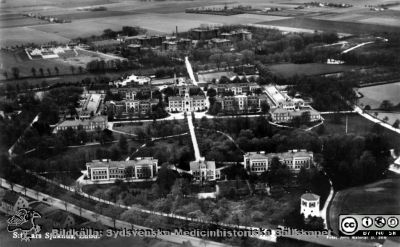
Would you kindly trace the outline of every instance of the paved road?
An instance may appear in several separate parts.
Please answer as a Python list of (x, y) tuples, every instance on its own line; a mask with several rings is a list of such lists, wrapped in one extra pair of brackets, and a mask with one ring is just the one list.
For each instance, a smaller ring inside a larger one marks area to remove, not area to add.
[(195, 133), (195, 130), (193, 122), (192, 117), (190, 114), (187, 118), (189, 128), (192, 142), (194, 150), (195, 158), (196, 161), (199, 161), (201, 156), (197, 140)]
[[(114, 228), (114, 223), (116, 228), (123, 229), (123, 228), (132, 229), (142, 229), (153, 230), (150, 228), (144, 227), (127, 222), (119, 220), (115, 220), (115, 222), (113, 218), (107, 216), (101, 215), (95, 212), (81, 208), (78, 206), (58, 199), (46, 194), (26, 188), (26, 196), (37, 200), (42, 201), (45, 197), (49, 203), (53, 206), (62, 210), (66, 210), (71, 213), (82, 217), (94, 222), (98, 221), (105, 225), (109, 227)], [(171, 232), (171, 235), (158, 235), (156, 238), (167, 241), (180, 244), (184, 242), (188, 241), (194, 246), (200, 246), (223, 247), (229, 246), (229, 245), (221, 243), (184, 235), (177, 235)], [(25, 190), (23, 186), (15, 184), (14, 183), (13, 190), (22, 194), (25, 194)], [(11, 189), (10, 184), (6, 180), (1, 178), (1, 186), (7, 189)]]
[(372, 116), (368, 114), (363, 112), (363, 111), (360, 107), (356, 106), (354, 106), (354, 110), (360, 115), (369, 120), (380, 125), (397, 133), (400, 134), (400, 129), (395, 128), (389, 124), (386, 123), (379, 119), (375, 118)]
[(374, 41), (369, 41), (371, 42), (365, 42), (357, 45), (348, 49), (344, 50), (341, 54), (344, 54), (349, 52), (360, 47), (364, 46), (368, 44), (374, 43)]
[(188, 73), (191, 80), (194, 85), (198, 86), (198, 84), (195, 78), (193, 70), (191, 65), (188, 59), (188, 57), (185, 57), (185, 63), (187, 70)]
[[(333, 198), (334, 194), (334, 191), (332, 182), (329, 178), (330, 188), (330, 192), (326, 200), (322, 210), (320, 210), (320, 215), (323, 219), (324, 221), (324, 225), (327, 230), (328, 228), (327, 220), (328, 216), (328, 212), (327, 210), (330, 203)], [(326, 173), (324, 174), (328, 177)]]
[[(9, 149), (8, 151), (9, 157), (12, 157), (14, 148), (15, 148), (15, 145), (22, 139), (23, 135), (23, 134), (17, 139), (17, 140)], [(25, 130), (28, 129), (28, 128), (33, 126), (33, 124), (39, 120), (39, 114), (37, 114), (30, 124)], [(25, 132), (21, 132), (23, 133)]]

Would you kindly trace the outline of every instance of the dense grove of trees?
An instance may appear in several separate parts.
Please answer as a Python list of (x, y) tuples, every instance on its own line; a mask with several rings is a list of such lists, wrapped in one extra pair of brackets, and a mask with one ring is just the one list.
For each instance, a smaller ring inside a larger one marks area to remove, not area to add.
[(46, 92), (41, 102), (40, 109), (41, 114), (40, 116), (40, 120), (49, 124), (54, 124), (58, 122), (59, 118), (59, 112), (68, 112), (73, 115), (77, 114), (76, 113), (75, 107), (78, 107), (78, 103), (80, 98), (83, 91), (82, 87), (75, 87), (66, 87), (56, 88)]
[(357, 49), (347, 53), (341, 55), (340, 59), (344, 61), (348, 64), (363, 65), (378, 65), (389, 66), (395, 68), (400, 65), (400, 59), (398, 55), (400, 51), (400, 33), (385, 33), (380, 37), (384, 37), (388, 40), (385, 42), (380, 42), (368, 45), (364, 48)]
[[(238, 118), (218, 119), (208, 119), (204, 118), (199, 121), (198, 126), (205, 129), (218, 130), (229, 134), (233, 137), (240, 148), (247, 152), (250, 151), (266, 151), (267, 153), (274, 152), (284, 152), (293, 149), (306, 149), (318, 153), (321, 151), (321, 141), (316, 133), (312, 132), (308, 132), (301, 130), (279, 130), (269, 124), (268, 120), (263, 116), (255, 118), (246, 118), (242, 117)], [(207, 148), (213, 153), (218, 152), (226, 155), (217, 156), (219, 161), (225, 158), (229, 160), (237, 156), (230, 156), (229, 152), (235, 152), (235, 147), (228, 142), (224, 142), (219, 145), (215, 145), (214, 148)], [(205, 135), (200, 139), (203, 144), (212, 143), (214, 139), (210, 136)]]
[(344, 81), (337, 81), (336, 79), (321, 77), (303, 77), (295, 76), (286, 80), (288, 82), (290, 81), (293, 85), (289, 92), (293, 97), (296, 92), (298, 92), (304, 97), (310, 97), (313, 101), (311, 105), (315, 108), (320, 111), (332, 111), (349, 110), (349, 104), (354, 104), (357, 98), (353, 88), (357, 86), (357, 84)]
[(387, 140), (381, 133), (370, 133), (366, 136), (348, 135), (341, 136), (337, 135), (328, 137), (323, 140), (324, 149), (321, 151), (324, 157), (324, 161), (322, 164), (324, 168), (333, 182), (334, 187), (337, 189), (342, 189), (347, 187), (360, 185), (372, 182), (384, 176), (389, 164), (389, 151)]
[[(5, 117), (0, 116), (0, 127), (2, 131), (0, 131), (0, 150), (6, 149), (10, 148), (29, 125), (39, 111), (40, 101), (36, 99), (33, 94), (27, 94), (18, 96), (18, 102), (6, 103), (1, 105), (1, 108), (7, 116)], [(16, 113), (16, 111), (21, 111), (21, 113)]]
[(123, 26), (121, 30), (117, 31), (116, 31), (109, 29), (105, 29), (102, 34), (102, 35), (99, 36), (93, 35), (89, 37), (80, 37), (75, 40), (76, 41), (84, 43), (88, 43), (93, 41), (107, 39), (115, 39), (118, 35), (125, 36), (134, 36), (139, 34), (144, 33), (144, 30), (139, 27), (125, 26)]

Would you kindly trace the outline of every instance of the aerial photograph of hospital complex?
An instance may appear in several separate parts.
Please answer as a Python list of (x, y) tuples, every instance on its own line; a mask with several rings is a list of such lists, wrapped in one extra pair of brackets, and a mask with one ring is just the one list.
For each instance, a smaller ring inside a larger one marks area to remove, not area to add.
[(210, 0), (0, 0), (0, 247), (30, 246), (35, 247), (109, 247), (229, 247), (392, 247), (400, 245), (400, 0), (388, 0)]

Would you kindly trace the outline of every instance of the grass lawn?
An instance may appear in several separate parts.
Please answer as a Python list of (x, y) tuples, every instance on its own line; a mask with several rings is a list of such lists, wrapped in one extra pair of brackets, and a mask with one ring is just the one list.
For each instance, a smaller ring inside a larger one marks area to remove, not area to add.
[[(356, 134), (361, 135), (369, 133), (374, 125), (374, 123), (368, 120), (357, 114), (347, 114), (348, 124), (348, 133)], [(346, 130), (346, 115), (342, 114), (340, 116), (340, 122), (336, 120), (334, 115), (330, 114), (328, 115), (323, 115), (325, 120), (324, 125), (325, 130), (324, 135), (339, 134), (345, 134)]]
[(377, 182), (363, 186), (348, 189), (340, 191), (335, 195), (329, 210), (329, 215), (330, 227), (336, 232), (338, 228), (338, 219), (340, 214), (400, 214), (400, 198), (394, 195), (400, 195), (400, 175), (389, 175), (389, 178), (381, 180)]
[[(369, 133), (373, 128), (375, 124), (368, 120), (357, 114), (347, 114), (348, 118), (348, 134), (364, 135)], [(319, 132), (319, 128), (324, 128), (322, 135), (331, 135), (338, 134), (340, 135), (345, 134), (346, 128), (346, 115), (342, 114), (340, 116), (340, 122), (335, 121), (335, 116), (331, 114), (329, 115), (322, 115), (325, 119), (325, 123), (324, 123), (323, 127), (318, 127), (313, 130)], [(383, 135), (385, 135), (388, 140), (390, 148), (395, 148), (400, 146), (400, 135), (392, 131), (380, 126), (376, 126), (381, 130)]]
[(368, 105), (373, 109), (379, 108), (383, 100), (389, 100), (392, 104), (396, 105), (400, 103), (400, 82), (396, 82), (398, 83), (393, 83), (359, 88), (358, 91), (360, 93), (364, 96), (358, 100), (360, 101), (359, 102), (363, 104), (364, 106)]
[[(145, 133), (151, 137), (156, 137), (172, 135), (184, 133), (188, 131), (187, 125), (185, 120), (176, 120), (174, 121), (158, 121), (157, 123), (149, 122), (140, 122), (126, 123), (122, 123), (114, 124), (114, 128), (115, 130), (131, 134)], [(160, 126), (168, 126), (168, 131), (163, 131), (160, 134)]]

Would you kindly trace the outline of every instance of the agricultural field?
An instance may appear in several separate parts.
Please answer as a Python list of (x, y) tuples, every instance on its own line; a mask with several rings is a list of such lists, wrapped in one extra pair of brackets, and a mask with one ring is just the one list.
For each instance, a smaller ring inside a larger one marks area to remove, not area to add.
[(395, 105), (399, 104), (400, 102), (400, 82), (396, 82), (398, 83), (393, 83), (381, 85), (359, 88), (358, 91), (360, 93), (364, 96), (363, 97), (359, 99), (359, 104), (363, 104), (364, 106), (368, 105), (373, 109), (379, 108), (383, 100), (388, 100)]
[(381, 24), (371, 24), (359, 23), (347, 21), (338, 21), (320, 20), (308, 18), (292, 18), (275, 21), (271, 21), (256, 23), (259, 24), (263, 24), (267, 25), (288, 27), (297, 28), (304, 28), (308, 29), (334, 32), (352, 34), (359, 34), (379, 32), (400, 32), (400, 26), (388, 26)]
[[(29, 60), (24, 50), (20, 50), (16, 52), (11, 52), (4, 50), (0, 51), (1, 63), (0, 74), (2, 78), (4, 77), (3, 72), (6, 71), (9, 78), (13, 78), (12, 72), (12, 68), (15, 67), (19, 69), (19, 77), (29, 77), (33, 76), (32, 72), (32, 68), (36, 68), (36, 75), (40, 77), (40, 68), (44, 69), (44, 75), (47, 77), (48, 73), (47, 69), (50, 69), (52, 75), (56, 75), (55, 68), (56, 66), (59, 70), (59, 74), (72, 74), (72, 72), (69, 64), (65, 63), (61, 58), (55, 59), (45, 59)], [(75, 71), (77, 72), (77, 68)]]
[(21, 14), (2, 14), (4, 15), (0, 15), (0, 28), (5, 28), (22, 26), (26, 26), (42, 24), (47, 23), (47, 22), (43, 20), (35, 19), (28, 17), (24, 16)]
[(306, 76), (326, 74), (344, 72), (354, 70), (359, 68), (359, 66), (344, 65), (330, 64), (310, 63), (306, 64), (298, 64), (289, 63), (285, 64), (279, 64), (268, 66), (271, 71), (282, 76), (286, 77), (290, 77), (296, 75), (296, 74), (301, 75), (306, 75)]
[(0, 47), (4, 47), (34, 43), (37, 44), (45, 44), (49, 42), (54, 41), (60, 43), (67, 43), (71, 40), (55, 33), (45, 32), (29, 27), (15, 27), (13, 28), (0, 28)]
[(400, 176), (390, 174), (388, 178), (374, 183), (363, 186), (348, 189), (337, 192), (331, 205), (329, 211), (329, 221), (331, 229), (337, 232), (338, 220), (338, 216), (341, 214), (375, 214), (378, 212), (381, 214), (400, 214), (400, 198), (392, 195), (398, 195), (400, 192)]
[[(84, 72), (88, 62), (101, 59), (106, 61), (116, 58), (106, 54), (79, 49), (75, 51), (68, 51), (64, 54), (60, 54), (60, 58), (42, 59), (38, 59), (30, 60), (24, 50), (10, 51), (4, 50), (0, 51), (1, 62), (2, 66), (0, 69), (0, 79), (6, 79), (3, 73), (5, 70), (8, 74), (8, 79), (13, 79), (12, 70), (13, 66), (20, 70), (19, 78), (28, 77), (33, 77), (32, 68), (36, 68), (36, 76), (41, 76), (40, 71), (39, 71), (41, 67), (44, 71), (44, 76), (53, 76), (57, 75), (55, 68), (56, 66), (59, 70), (58, 75), (70, 75), (80, 73), (78, 69), (80, 66)], [(47, 72), (48, 67), (51, 71), (51, 75)], [(72, 65), (74, 67), (74, 71), (70, 70)]]
[[(25, 44), (29, 42), (44, 43), (51, 41), (68, 42), (68, 39), (99, 34), (105, 29), (119, 30), (124, 25), (140, 26), (154, 33), (169, 33), (175, 30), (177, 24), (180, 31), (185, 31), (203, 24), (253, 24), (257, 23), (290, 31), (321, 30), (337, 30), (341, 33), (357, 33), (361, 30), (372, 31), (399, 31), (400, 27), (396, 23), (400, 15), (398, 11), (394, 8), (383, 13), (375, 13), (365, 8), (363, 4), (378, 4), (376, 0), (365, 1), (362, 5), (356, 1), (349, 2), (360, 7), (346, 8), (307, 8), (300, 10), (293, 9), (303, 2), (299, 0), (285, 1), (269, 1), (253, 0), (245, 2), (254, 8), (279, 7), (285, 10), (274, 14), (265, 15), (253, 14), (246, 14), (231, 16), (222, 16), (184, 13), (186, 8), (191, 8), (209, 6), (221, 6), (226, 3), (220, 0), (196, 1), (136, 1), (110, 0), (62, 1), (58, 0), (52, 1), (39, 0), (31, 3), (21, 0), (11, 2), (7, 0), (0, 8), (8, 13), (0, 16), (1, 22), (0, 32), (0, 46)], [(29, 12), (39, 13), (46, 16), (53, 16), (65, 19), (71, 19), (73, 23), (57, 24), (48, 24), (34, 18), (23, 17), (22, 14)], [(83, 7), (100, 6), (105, 7), (106, 11), (83, 11)], [(304, 16), (310, 18), (289, 18), (292, 16)], [(332, 21), (313, 19), (315, 18), (328, 18)], [(362, 21), (367, 23), (353, 23), (357, 21)], [(234, 2), (229, 5), (239, 5)], [(17, 27), (12, 29), (6, 27)]]

